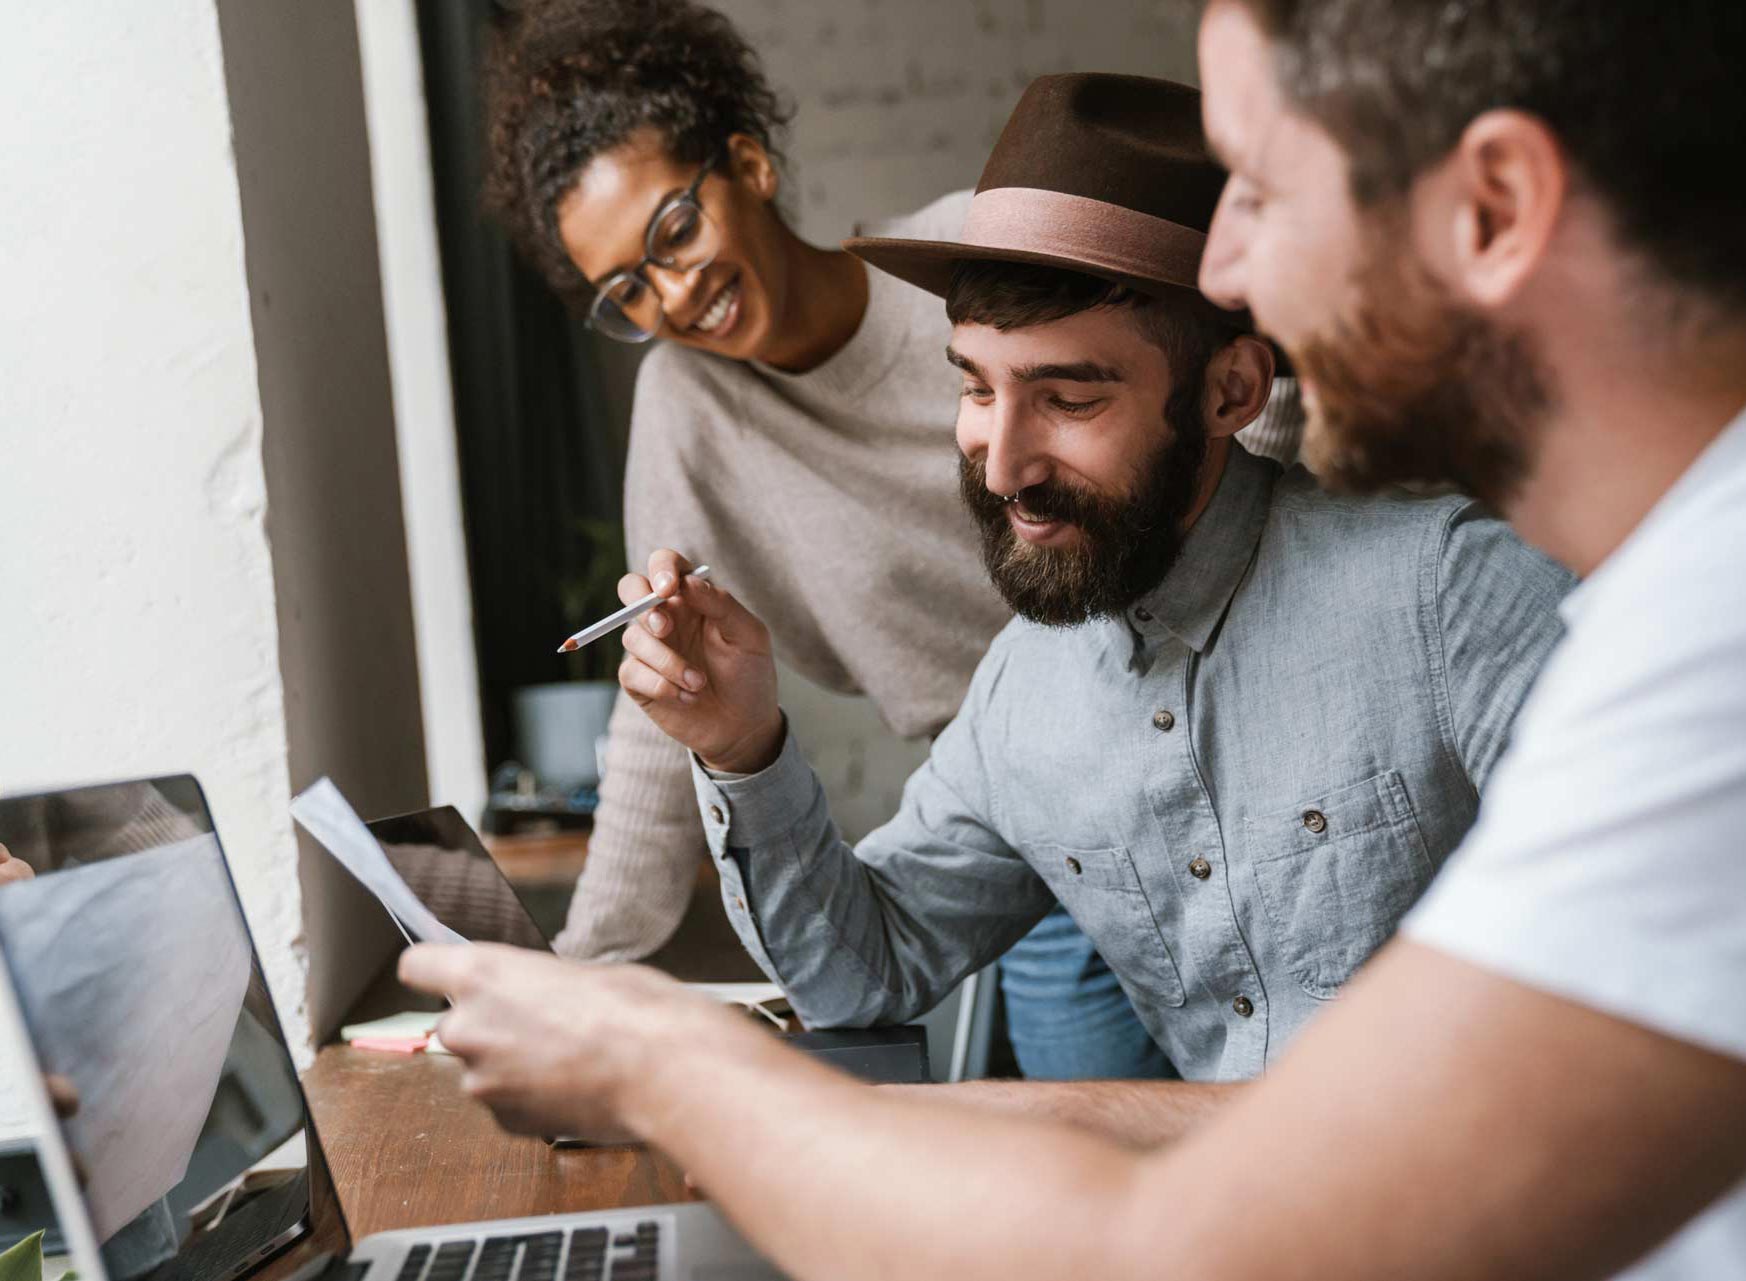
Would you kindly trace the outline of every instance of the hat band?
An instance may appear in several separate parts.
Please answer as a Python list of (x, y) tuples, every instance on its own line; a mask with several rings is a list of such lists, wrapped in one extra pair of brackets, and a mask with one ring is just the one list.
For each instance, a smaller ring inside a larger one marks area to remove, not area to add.
[(1159, 217), (1091, 198), (1037, 188), (999, 187), (975, 193), (963, 226), (962, 241), (979, 247), (1050, 255), (1085, 263), (1088, 269), (1195, 288), (1206, 235), (1198, 230)]

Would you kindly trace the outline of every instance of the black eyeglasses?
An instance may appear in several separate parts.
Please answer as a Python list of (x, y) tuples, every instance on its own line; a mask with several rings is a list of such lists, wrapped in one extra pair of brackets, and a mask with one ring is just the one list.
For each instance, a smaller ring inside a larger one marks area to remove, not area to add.
[(650, 267), (686, 274), (708, 267), (721, 250), (720, 231), (699, 203), (698, 193), (705, 178), (719, 165), (724, 153), (718, 149), (706, 162), (687, 189), (664, 200), (651, 217), (645, 232), (645, 255), (632, 269), (615, 273), (602, 283), (588, 313), (588, 325), (618, 341), (640, 343), (654, 338), (664, 318), (662, 300), (644, 273)]

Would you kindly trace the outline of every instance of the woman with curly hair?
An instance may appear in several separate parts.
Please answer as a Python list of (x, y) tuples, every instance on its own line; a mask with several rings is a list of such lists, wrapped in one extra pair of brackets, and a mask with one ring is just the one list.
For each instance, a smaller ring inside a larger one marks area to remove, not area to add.
[[(892, 729), (905, 736), (935, 735), (956, 712), (975, 666), (1009, 614), (982, 568), (975, 528), (960, 506), (954, 426), (960, 378), (943, 359), (951, 331), (939, 299), (795, 235), (780, 211), (780, 137), (788, 118), (749, 47), (723, 15), (688, 0), (549, 0), (523, 6), (499, 32), (487, 66), (490, 155), (488, 202), (557, 290), (586, 310), (594, 329), (621, 341), (659, 340), (637, 376), (624, 497), (630, 563), (640, 569), (653, 549), (670, 546), (714, 565), (719, 581), (769, 624), (785, 662), (826, 689), (867, 695)], [(558, 948), (591, 959), (639, 959), (664, 944), (682, 916), (705, 843), (686, 756), (623, 694), (615, 711), (589, 857)], [(1026, 1075), (1055, 1078), (1162, 1076), (1168, 1067), (1108, 970), (1064, 911), (1057, 908), (1002, 964), (1012, 1041)], [(877, 234), (950, 239), (962, 226), (967, 191), (882, 226)]]

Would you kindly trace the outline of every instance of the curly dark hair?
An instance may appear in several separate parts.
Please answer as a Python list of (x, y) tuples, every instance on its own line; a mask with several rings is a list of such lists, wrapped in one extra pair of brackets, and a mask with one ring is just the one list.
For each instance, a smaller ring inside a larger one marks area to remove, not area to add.
[(690, 0), (530, 0), (500, 13), (485, 60), (487, 135), (485, 204), (556, 290), (570, 301), (586, 300), (591, 291), (561, 245), (556, 229), (556, 205), (585, 165), (644, 126), (657, 128), (680, 163), (703, 164), (736, 132), (753, 137), (780, 161), (779, 141), (793, 113), (766, 81), (758, 56), (724, 15)]

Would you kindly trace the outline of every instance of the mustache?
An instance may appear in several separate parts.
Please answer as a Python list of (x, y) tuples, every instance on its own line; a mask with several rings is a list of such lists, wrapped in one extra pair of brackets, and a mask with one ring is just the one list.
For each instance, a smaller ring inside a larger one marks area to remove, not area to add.
[(1016, 496), (999, 495), (990, 490), (986, 483), (985, 465), (982, 461), (961, 457), (960, 484), (963, 499), (973, 512), (988, 519), (1000, 518), (1009, 502), (1014, 502), (1030, 515), (1082, 527), (1099, 522), (1109, 505), (1108, 499), (1057, 480), (1046, 481), (1021, 489)]

